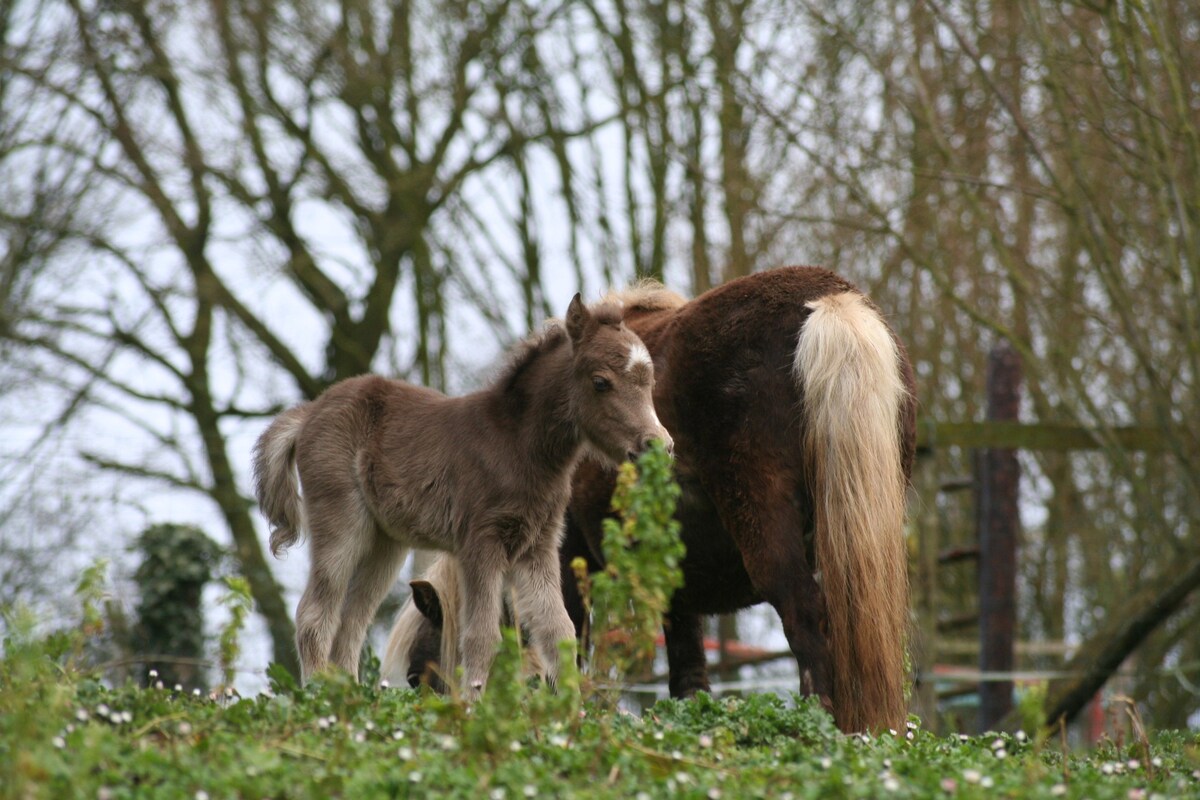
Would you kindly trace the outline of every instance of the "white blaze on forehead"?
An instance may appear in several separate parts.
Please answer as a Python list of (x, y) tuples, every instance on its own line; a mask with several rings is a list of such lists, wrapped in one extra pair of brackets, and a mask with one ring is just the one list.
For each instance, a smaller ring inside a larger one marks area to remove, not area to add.
[(630, 346), (628, 360), (625, 366), (625, 371), (629, 373), (636, 365), (643, 364), (647, 366), (652, 366), (652, 359), (647, 349), (643, 343), (639, 341)]

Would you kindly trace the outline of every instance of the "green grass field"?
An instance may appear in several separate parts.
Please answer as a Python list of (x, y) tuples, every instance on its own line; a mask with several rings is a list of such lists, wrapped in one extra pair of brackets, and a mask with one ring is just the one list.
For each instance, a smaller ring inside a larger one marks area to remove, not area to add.
[[(1005, 734), (935, 737), (913, 719), (904, 729), (871, 736), (842, 734), (824, 710), (803, 700), (788, 704), (773, 695), (661, 702), (639, 716), (618, 709), (619, 685), (609, 688), (579, 674), (568, 657), (556, 692), (524, 680), (516, 635), (507, 632), (484, 696), (471, 707), (430, 693), (377, 687), (369, 665), (362, 685), (343, 675), (321, 678), (302, 688), (278, 665), (269, 669), (271, 691), (244, 699), (231, 691), (197, 694), (169, 687), (109, 686), (100, 679), (90, 645), (102, 629), (103, 568), (86, 570), (78, 586), (82, 622), (46, 636), (27, 612), (8, 610), (0, 669), (0, 798), (29, 798), (468, 798), (844, 798), (921, 797), (1105, 798), (1200, 797), (1200, 734), (1166, 731), (1145, 735), (1131, 714), (1129, 734), (1088, 752), (1065, 752), (1056, 736)], [(664, 452), (643, 458), (640, 482), (627, 470), (616, 503), (627, 519), (607, 526), (609, 571), (587, 582), (597, 632), (620, 628), (626, 642), (592, 658), (591, 674), (619, 676), (628, 664), (651, 653), (661, 614), (677, 581), (682, 550), (672, 520), (674, 492)], [(225, 602), (232, 614), (218, 642), (225, 683), (232, 683), (240, 629), (251, 605), (245, 583), (231, 580)]]
[(905, 730), (873, 737), (841, 734), (824, 711), (808, 703), (787, 704), (773, 696), (660, 702), (640, 717), (612, 708), (611, 695), (585, 701), (589, 688), (570, 675), (557, 693), (523, 683), (516, 668), (515, 644), (510, 638), (483, 699), (471, 707), (427, 693), (358, 685), (345, 678), (320, 679), (302, 690), (277, 671), (273, 691), (254, 697), (195, 695), (166, 688), (109, 687), (70, 668), (42, 642), (8, 639), (0, 673), (0, 795), (16, 798), (313, 798), (336, 797), (586, 798), (1071, 797), (1104, 798), (1200, 797), (1200, 734), (1163, 732), (1064, 755), (1056, 741), (1011, 734), (940, 738), (924, 731), (914, 719)]

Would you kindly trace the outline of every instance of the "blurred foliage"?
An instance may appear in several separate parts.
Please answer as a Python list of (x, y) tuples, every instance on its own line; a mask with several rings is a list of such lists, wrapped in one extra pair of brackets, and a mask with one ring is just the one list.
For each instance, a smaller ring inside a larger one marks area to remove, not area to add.
[(206, 683), (203, 661), (205, 648), (203, 591), (224, 553), (203, 531), (190, 525), (159, 524), (147, 528), (137, 538), (135, 547), (142, 555), (142, 560), (133, 577), (139, 594), (136, 610), (138, 620), (133, 644), (137, 652), (145, 656), (145, 680), (150, 683), (159, 680), (168, 685), (181, 684), (187, 688), (203, 687)]

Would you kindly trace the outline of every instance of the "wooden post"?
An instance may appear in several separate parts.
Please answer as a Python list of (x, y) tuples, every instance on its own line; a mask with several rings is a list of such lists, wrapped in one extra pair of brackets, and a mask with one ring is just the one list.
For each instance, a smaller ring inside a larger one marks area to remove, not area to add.
[(915, 654), (917, 679), (916, 706), (927, 729), (940, 734), (941, 724), (937, 706), (937, 686), (933, 675), (939, 652), (937, 624), (938, 600), (938, 563), (940, 542), (938, 508), (939, 480), (937, 450), (931, 449), (917, 461), (914, 485), (917, 492), (916, 534), (917, 548), (915, 600), (917, 609), (918, 629), (918, 641)]
[[(1016, 553), (1019, 530), (1019, 466), (1015, 450), (1009, 449), (987, 449), (978, 460), (979, 471), (977, 513), (979, 537), (980, 668), (983, 673), (1008, 672), (1014, 667)], [(1000, 345), (989, 354), (987, 373), (987, 419), (1014, 421), (1018, 418), (1022, 372), (1019, 357), (1008, 345)], [(986, 731), (1001, 721), (1012, 709), (1013, 684), (1011, 680), (985, 680), (980, 683), (980, 731)]]

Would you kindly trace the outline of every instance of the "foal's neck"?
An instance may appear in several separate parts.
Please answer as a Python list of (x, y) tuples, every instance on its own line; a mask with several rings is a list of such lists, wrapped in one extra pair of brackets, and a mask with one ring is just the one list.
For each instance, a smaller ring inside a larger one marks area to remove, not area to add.
[(583, 441), (571, 396), (573, 375), (572, 346), (564, 337), (563, 341), (549, 342), (538, 348), (516, 372), (492, 388), (492, 406), (498, 417), (498, 422), (515, 436), (517, 447), (532, 467), (554, 472), (568, 468), (581, 452)]

